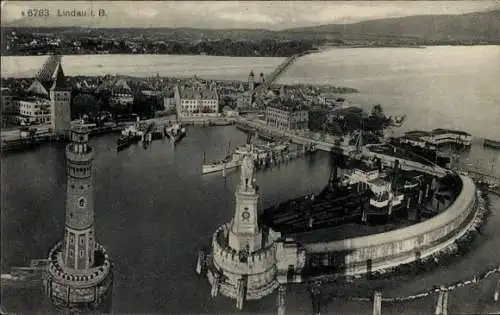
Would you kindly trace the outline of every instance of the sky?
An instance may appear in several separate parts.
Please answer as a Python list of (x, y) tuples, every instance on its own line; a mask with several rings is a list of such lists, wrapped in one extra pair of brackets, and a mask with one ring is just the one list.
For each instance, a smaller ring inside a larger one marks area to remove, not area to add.
[[(165, 1), (20, 1), (2, 1), (2, 25), (18, 21), (28, 22), (32, 26), (60, 26), (105, 27), (184, 27), (217, 28), (254, 28), (277, 29), (338, 23), (350, 23), (373, 19), (417, 15), (440, 14), (459, 14), (496, 9), (500, 9), (500, 0), (485, 0), (481, 1), (325, 1)], [(56, 16), (58, 10), (85, 9), (89, 13), (91, 9), (96, 13), (102, 8), (106, 13), (106, 17), (87, 17), (81, 18)], [(51, 16), (47, 18), (22, 16), (31, 8), (48, 8)]]

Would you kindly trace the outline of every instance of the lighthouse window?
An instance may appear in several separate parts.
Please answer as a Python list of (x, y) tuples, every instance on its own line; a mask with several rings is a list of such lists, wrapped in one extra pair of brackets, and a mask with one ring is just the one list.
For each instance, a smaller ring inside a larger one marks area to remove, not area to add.
[(81, 259), (84, 255), (84, 251), (82, 249), (80, 252), (80, 257)]
[(75, 234), (71, 233), (69, 235), (69, 241), (70, 245), (73, 245), (74, 243), (74, 235)]
[(79, 199), (78, 204), (79, 202), (79, 207), (81, 208), (85, 207), (85, 202), (86, 204), (85, 197), (84, 199), (83, 197)]

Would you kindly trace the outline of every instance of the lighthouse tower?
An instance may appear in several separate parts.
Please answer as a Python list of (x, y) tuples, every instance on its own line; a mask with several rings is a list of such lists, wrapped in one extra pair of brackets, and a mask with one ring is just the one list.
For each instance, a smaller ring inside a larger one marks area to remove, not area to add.
[(49, 267), (44, 284), (46, 292), (56, 309), (64, 311), (68, 309), (72, 312), (109, 311), (112, 282), (111, 261), (103, 246), (99, 245), (95, 240), (92, 174), (92, 163), (93, 153), (92, 149), (88, 144), (88, 130), (81, 125), (71, 131), (71, 143), (67, 145), (66, 150), (68, 179), (67, 184), (66, 209), (66, 216), (63, 240), (57, 243), (51, 250), (49, 254)]
[(236, 300), (237, 309), (242, 309), (245, 301), (259, 299), (273, 292), (279, 285), (277, 278), (276, 242), (281, 235), (268, 228), (264, 231), (258, 224), (258, 204), (259, 196), (254, 176), (254, 161), (250, 152), (244, 157), (241, 168), (241, 178), (235, 193), (236, 204), (234, 216), (230, 222), (219, 227), (214, 234), (212, 240), (212, 252), (211, 259), (208, 263), (207, 275), (212, 288), (212, 298), (220, 293)]

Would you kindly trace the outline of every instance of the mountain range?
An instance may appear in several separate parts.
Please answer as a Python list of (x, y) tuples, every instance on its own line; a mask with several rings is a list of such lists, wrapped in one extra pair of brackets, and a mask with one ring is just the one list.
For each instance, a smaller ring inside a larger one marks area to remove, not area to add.
[[(328, 37), (332, 38), (339, 37), (348, 38), (352, 36), (385, 37), (400, 37), (435, 40), (444, 39), (461, 39), (500, 40), (500, 10), (480, 12), (457, 15), (419, 15), (396, 18), (379, 19), (347, 24), (332, 24), (308, 27), (294, 28), (276, 31), (261, 29), (230, 29), (164, 28), (151, 28), (144, 22), (140, 24), (136, 21), (128, 21), (127, 25), (119, 28), (113, 27), (103, 28), (99, 25), (84, 22), (92, 18), (85, 17), (68, 19), (53, 17), (33, 17), (20, 19), (4, 25), (3, 28), (34, 28), (38, 29), (55, 28), (61, 29), (70, 28), (75, 28), (75, 25), (89, 25), (84, 29), (101, 30), (107, 33), (114, 29), (118, 32), (123, 32), (124, 28), (135, 29), (140, 33), (148, 33), (153, 32), (157, 34), (162, 32), (171, 33), (175, 32), (198, 34), (212, 34), (216, 33), (223, 37), (234, 38), (239, 36), (246, 37), (277, 37), (284, 38), (292, 36), (293, 38), (308, 37)], [(134, 25), (143, 25), (139, 27)], [(151, 25), (151, 21), (147, 24)]]

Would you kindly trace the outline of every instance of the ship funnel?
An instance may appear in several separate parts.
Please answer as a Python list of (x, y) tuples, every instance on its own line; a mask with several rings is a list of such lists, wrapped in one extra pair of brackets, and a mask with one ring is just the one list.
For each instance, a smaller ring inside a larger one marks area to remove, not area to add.
[(335, 153), (332, 152), (331, 157), (331, 167), (329, 179), (329, 184), (330, 188), (333, 188), (336, 182), (337, 182), (338, 172), (337, 157), (336, 159)]

